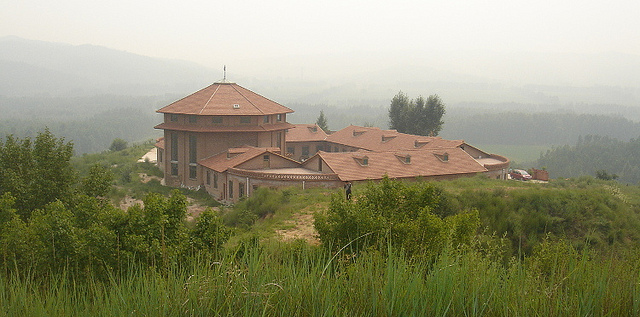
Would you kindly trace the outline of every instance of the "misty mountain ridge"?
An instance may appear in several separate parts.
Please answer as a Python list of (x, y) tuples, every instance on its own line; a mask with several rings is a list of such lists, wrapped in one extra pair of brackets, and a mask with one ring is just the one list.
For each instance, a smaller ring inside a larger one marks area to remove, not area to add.
[[(367, 105), (376, 107), (388, 105), (391, 98), (401, 90), (412, 98), (437, 94), (451, 107), (463, 104), (489, 105), (510, 103), (544, 105), (546, 110), (571, 106), (575, 111), (576, 106), (592, 104), (605, 105), (640, 106), (640, 60), (640, 56), (612, 53), (591, 55), (581, 54), (504, 53), (478, 54), (469, 59), (467, 52), (456, 52), (423, 54), (419, 52), (406, 53), (392, 63), (388, 62), (389, 53), (352, 52), (341, 54), (268, 58), (242, 61), (241, 65), (230, 65), (231, 73), (228, 78), (254, 91), (286, 105), (292, 103), (324, 104), (343, 107)], [(222, 78), (222, 72), (192, 62), (154, 58), (94, 45), (75, 45), (29, 40), (11, 36), (0, 38), (0, 95), (13, 97), (40, 94), (56, 96), (105, 94), (128, 95), (155, 95), (174, 94), (185, 96)]]
[(191, 62), (153, 58), (93, 45), (75, 45), (28, 40), (15, 37), (2, 37), (0, 41), (0, 95), (15, 96), (26, 96), (36, 94), (49, 94), (54, 96), (75, 95), (111, 94), (128, 95), (154, 95), (168, 93), (183, 93), (191, 91), (192, 87), (212, 82), (211, 78), (221, 77), (220, 71), (216, 72)]

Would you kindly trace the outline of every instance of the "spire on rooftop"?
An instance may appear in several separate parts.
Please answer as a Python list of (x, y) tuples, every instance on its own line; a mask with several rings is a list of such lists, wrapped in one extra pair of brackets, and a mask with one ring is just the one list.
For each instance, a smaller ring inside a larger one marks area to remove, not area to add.
[(224, 65), (223, 70), (223, 79), (219, 81), (215, 82), (215, 84), (234, 84), (233, 82), (227, 81), (226, 74), (226, 65)]

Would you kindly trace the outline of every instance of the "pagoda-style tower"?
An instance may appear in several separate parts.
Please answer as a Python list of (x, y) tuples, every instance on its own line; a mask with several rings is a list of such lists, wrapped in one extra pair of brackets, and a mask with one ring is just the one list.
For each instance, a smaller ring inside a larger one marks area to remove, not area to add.
[(164, 158), (159, 162), (165, 173), (164, 179), (167, 186), (180, 186), (195, 187), (204, 184), (201, 167), (198, 162), (213, 155), (223, 152), (230, 148), (248, 146), (267, 148), (280, 148), (280, 153), (284, 155), (285, 141), (285, 130), (294, 126), (286, 122), (286, 114), (294, 111), (236, 84), (222, 80), (156, 111), (164, 114), (164, 122), (154, 128), (164, 130)]

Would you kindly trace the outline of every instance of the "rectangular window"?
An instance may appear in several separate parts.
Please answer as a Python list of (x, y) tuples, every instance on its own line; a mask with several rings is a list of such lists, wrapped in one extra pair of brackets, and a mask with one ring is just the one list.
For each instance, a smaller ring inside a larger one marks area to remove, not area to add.
[(178, 161), (178, 134), (174, 132), (173, 134), (172, 132), (170, 137), (171, 137), (170, 141), (171, 145), (171, 161)]
[(192, 179), (196, 179), (197, 177), (197, 166), (194, 164), (190, 164), (189, 167), (189, 178)]
[(229, 181), (228, 184), (229, 198), (232, 199), (233, 197), (233, 181)]
[(196, 123), (197, 121), (197, 116), (193, 115), (192, 115), (190, 116), (189, 117), (189, 123)]
[(249, 116), (241, 116), (240, 119), (240, 123), (245, 124), (251, 123), (251, 117)]
[(157, 158), (158, 162), (163, 162), (163, 151), (162, 149), (158, 149), (157, 153)]
[(277, 114), (276, 120), (279, 122), (283, 121), (282, 120), (282, 116), (284, 115), (280, 114)]
[(212, 119), (212, 123), (216, 124), (220, 124), (223, 123), (223, 117), (221, 116), (213, 116)]
[(179, 121), (178, 120), (178, 115), (174, 114), (171, 114), (170, 117), (170, 121), (175, 122)]
[(214, 188), (218, 188), (218, 173), (214, 171), (214, 175), (213, 178), (214, 178), (213, 182), (213, 186)]
[(287, 147), (287, 153), (294, 154), (295, 154), (295, 148), (293, 147)]
[(245, 194), (245, 184), (243, 183), (239, 183), (238, 197), (240, 198), (244, 196)]
[(196, 179), (197, 177), (197, 139), (195, 135), (190, 135), (189, 138), (189, 178), (192, 179)]
[(334, 148), (334, 152), (339, 152), (339, 150), (337, 146), (335, 147)]
[(309, 154), (309, 146), (303, 146), (302, 149), (302, 155), (304, 156), (308, 156)]
[(189, 138), (189, 163), (197, 163), (197, 139), (195, 135), (190, 135)]
[(267, 115), (263, 116), (263, 123), (269, 123), (269, 117), (270, 116)]
[(170, 143), (171, 149), (170, 147), (171, 155), (170, 161), (171, 163), (171, 175), (173, 176), (177, 176), (178, 174), (178, 134), (174, 132), (170, 134)]
[(208, 169), (206, 172), (206, 181), (207, 185), (210, 185), (211, 183), (210, 175), (210, 171)]
[(318, 156), (318, 169), (320, 172), (323, 171), (323, 166), (322, 161)]
[(279, 131), (276, 135), (276, 139), (277, 147), (280, 148), (282, 147), (282, 135)]

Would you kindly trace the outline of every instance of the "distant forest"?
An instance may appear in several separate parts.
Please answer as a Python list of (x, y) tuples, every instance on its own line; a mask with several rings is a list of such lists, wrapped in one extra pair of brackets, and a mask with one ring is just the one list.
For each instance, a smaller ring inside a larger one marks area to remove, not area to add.
[[(0, 96), (0, 138), (10, 133), (20, 137), (33, 136), (45, 126), (53, 133), (73, 142), (76, 154), (100, 152), (107, 149), (113, 139), (120, 138), (130, 142), (137, 142), (159, 137), (162, 133), (152, 128), (163, 120), (156, 110), (178, 99), (182, 95), (172, 94), (149, 96), (105, 95), (70, 97), (59, 97), (44, 95), (25, 97), (12, 97)], [(577, 114), (569, 110), (545, 111), (526, 113), (527, 105), (511, 105), (507, 106), (484, 104), (475, 106), (466, 104), (447, 106), (441, 137), (449, 139), (462, 139), (474, 145), (541, 146), (551, 147), (576, 144), (580, 136), (598, 135), (624, 141), (640, 137), (640, 123), (616, 115), (606, 114)], [(339, 107), (320, 104), (302, 104), (293, 103), (285, 105), (296, 111), (287, 118), (291, 123), (314, 123), (322, 110), (327, 117), (329, 129), (336, 131), (349, 125), (375, 126), (386, 129), (389, 123), (388, 106), (349, 106)], [(542, 106), (531, 110), (550, 109)], [(607, 107), (592, 105), (590, 109)], [(507, 108), (520, 111), (502, 111)]]
[(155, 110), (178, 97), (159, 96), (153, 97), (100, 95), (87, 97), (57, 97), (45, 96), (23, 97), (0, 97), (0, 137), (12, 134), (18, 137), (35, 137), (44, 127), (48, 127), (51, 132), (74, 143), (75, 155), (105, 151), (116, 137), (131, 142), (140, 142), (161, 136), (160, 132), (152, 128), (162, 120), (160, 115), (156, 114)]
[(632, 139), (628, 141), (621, 141), (613, 138), (600, 136), (589, 135), (585, 137), (580, 137), (577, 143), (571, 146), (569, 145), (558, 147), (548, 151), (539, 158), (537, 165), (547, 169), (553, 178), (563, 178), (576, 177), (584, 175), (589, 175), (596, 176), (598, 171), (603, 171), (610, 175), (616, 175), (621, 182), (627, 183), (640, 184), (640, 138)]
[[(444, 126), (440, 136), (447, 139), (463, 139), (472, 144), (529, 145), (543, 145), (547, 146), (575, 144), (580, 136), (599, 135), (625, 140), (640, 136), (640, 123), (625, 118), (619, 115), (607, 114), (579, 114), (567, 109), (535, 112), (534, 105), (529, 105), (530, 111), (526, 111), (528, 105), (511, 105), (507, 108), (499, 105), (484, 104), (479, 107), (462, 107), (455, 105), (447, 107), (443, 118)], [(369, 125), (387, 129), (389, 124), (388, 107), (349, 106), (345, 107), (334, 107), (323, 105), (296, 104), (288, 106), (296, 111), (290, 118), (291, 123), (309, 123), (315, 121), (321, 110), (324, 110), (330, 130), (338, 130), (349, 125)], [(509, 111), (500, 109), (521, 109), (518, 111)], [(591, 105), (591, 107), (607, 108), (605, 106)], [(544, 110), (551, 107), (539, 107)]]

